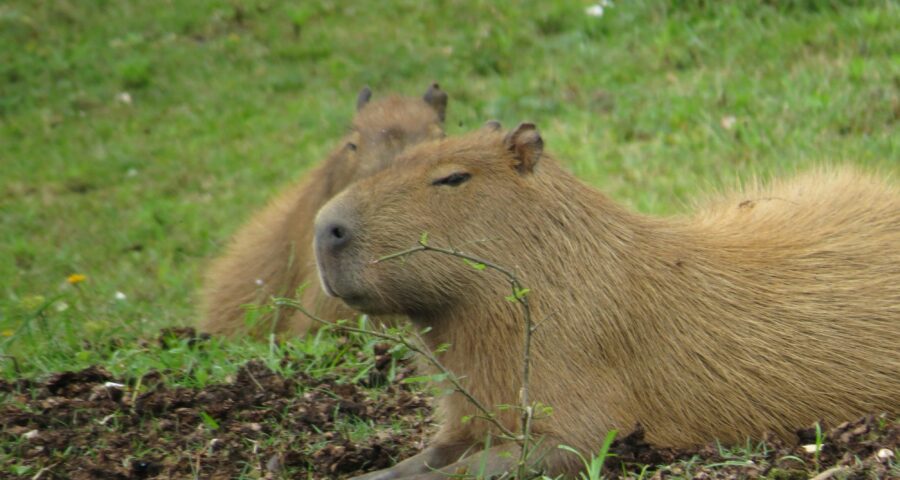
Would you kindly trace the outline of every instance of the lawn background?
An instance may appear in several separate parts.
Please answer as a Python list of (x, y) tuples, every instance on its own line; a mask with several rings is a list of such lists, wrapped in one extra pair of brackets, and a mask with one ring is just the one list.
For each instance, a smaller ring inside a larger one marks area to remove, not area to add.
[[(448, 133), (465, 132), (492, 118), (508, 127), (527, 119), (539, 125), (548, 149), (583, 179), (640, 211), (656, 214), (684, 213), (695, 196), (748, 178), (787, 173), (821, 163), (849, 162), (890, 174), (900, 171), (897, 126), (900, 109), (900, 9), (896, 1), (686, 1), (619, 1), (598, 17), (585, 14), (590, 2), (390, 1), (377, 2), (173, 1), (12, 1), (0, 3), (0, 355), (0, 377), (13, 378), (101, 363), (118, 373), (201, 364), (182, 380), (200, 383), (222, 379), (234, 365), (271, 351), (272, 345), (220, 341), (221, 355), (200, 361), (191, 353), (160, 352), (135, 338), (155, 336), (160, 327), (194, 324), (197, 292), (205, 266), (249, 215), (327, 154), (348, 127), (358, 89), (369, 84), (377, 97), (393, 91), (419, 96), (434, 79), (449, 93)], [(77, 272), (87, 279), (72, 286), (66, 279)]]

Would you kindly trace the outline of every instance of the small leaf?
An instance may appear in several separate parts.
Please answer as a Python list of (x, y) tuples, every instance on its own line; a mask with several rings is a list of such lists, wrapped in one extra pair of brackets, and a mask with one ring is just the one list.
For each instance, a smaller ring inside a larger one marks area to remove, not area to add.
[(582, 463), (586, 468), (589, 467), (589, 464), (583, 455), (577, 450), (567, 445), (558, 445), (558, 449), (572, 453), (576, 455), (580, 459)]
[(447, 374), (437, 374), (433, 375), (424, 375), (404, 378), (401, 382), (407, 384), (414, 383), (437, 382), (441, 382), (447, 378)]
[(486, 265), (482, 263), (473, 261), (465, 258), (462, 260), (468, 265), (477, 270), (482, 271), (486, 269)]
[(427, 382), (431, 380), (431, 376), (416, 376), (412, 377), (409, 377), (402, 379), (401, 383), (407, 384), (418, 383), (422, 383)]
[(199, 414), (203, 423), (207, 426), (206, 427), (212, 430), (218, 430), (219, 426), (218, 422), (208, 414), (206, 412), (200, 411)]
[(423, 246), (427, 246), (428, 244), (428, 233), (427, 231), (422, 233), (419, 240), (419, 244)]
[(472, 416), (470, 415), (466, 415), (462, 417), (461, 418), (461, 422), (462, 424), (466, 424), (470, 422), (472, 418)]

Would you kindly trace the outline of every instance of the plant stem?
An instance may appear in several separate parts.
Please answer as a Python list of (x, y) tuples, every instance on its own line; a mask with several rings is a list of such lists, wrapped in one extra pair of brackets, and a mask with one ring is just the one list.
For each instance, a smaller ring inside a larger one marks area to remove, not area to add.
[(518, 478), (525, 478), (527, 471), (527, 459), (530, 453), (531, 428), (534, 411), (534, 406), (530, 404), (529, 390), (532, 336), (535, 330), (532, 319), (530, 306), (527, 296), (527, 290), (523, 286), (515, 273), (490, 261), (464, 253), (454, 248), (450, 249), (430, 246), (424, 240), (420, 240), (418, 245), (402, 251), (379, 258), (373, 262), (377, 264), (383, 261), (408, 256), (418, 252), (436, 252), (460, 258), (483, 265), (504, 275), (510, 284), (512, 291), (511, 299), (521, 305), (524, 314), (525, 330), (523, 352), (522, 386), (520, 392), (521, 424), (521, 433), (516, 439), (520, 445), (521, 450), (517, 468)]
[(275, 301), (279, 305), (294, 308), (298, 310), (309, 318), (316, 322), (338, 330), (372, 336), (405, 346), (409, 350), (422, 356), (447, 378), (457, 392), (461, 394), (470, 402), (485, 416), (481, 417), (492, 423), (502, 434), (511, 438), (516, 438), (516, 435), (500, 423), (494, 414), (489, 410), (462, 385), (458, 378), (444, 366), (423, 342), (420, 346), (410, 341), (406, 337), (373, 330), (358, 328), (339, 323), (332, 322), (321, 318), (310, 312), (300, 303), (292, 299), (280, 298)]

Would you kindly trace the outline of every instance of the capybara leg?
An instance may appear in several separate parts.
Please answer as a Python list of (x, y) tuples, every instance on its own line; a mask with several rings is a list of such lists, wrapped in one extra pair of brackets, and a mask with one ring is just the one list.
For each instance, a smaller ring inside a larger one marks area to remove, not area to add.
[[(473, 446), (469, 443), (456, 443), (454, 444), (436, 444), (388, 469), (381, 470), (355, 477), (350, 480), (385, 480), (407, 478), (417, 478), (416, 476), (422, 474), (429, 474), (434, 471), (454, 462), (464, 455)], [(434, 478), (443, 478), (443, 476)]]
[(356, 477), (351, 480), (384, 480), (397, 479), (442, 480), (462, 476), (476, 476), (480, 478), (487, 478), (504, 473), (513, 467), (518, 457), (518, 445), (504, 445), (477, 452), (459, 461), (453, 462), (471, 448), (477, 448), (469, 445), (463, 446), (435, 451), (430, 448), (402, 462), (391, 468)]
[[(461, 476), (476, 478), (494, 478), (517, 469), (520, 453), (520, 447), (516, 444), (505, 444), (474, 453), (461, 460), (437, 469), (432, 468), (428, 472), (401, 478), (409, 480), (444, 480)], [(529, 455), (535, 464), (529, 465), (529, 470), (540, 471), (553, 477), (562, 474), (574, 475), (578, 470), (577, 458), (558, 449), (556, 442), (548, 442), (546, 438), (541, 441), (541, 445)]]
[(506, 444), (475, 452), (463, 459), (440, 468), (431, 468), (425, 473), (414, 475), (410, 479), (429, 480), (444, 480), (461, 476), (481, 478), (490, 478), (501, 475), (514, 467), (519, 455), (519, 446), (514, 444)]

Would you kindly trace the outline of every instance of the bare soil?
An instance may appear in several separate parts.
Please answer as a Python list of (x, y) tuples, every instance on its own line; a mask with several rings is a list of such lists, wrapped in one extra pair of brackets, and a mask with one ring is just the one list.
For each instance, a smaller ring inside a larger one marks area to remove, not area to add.
[[(405, 363), (393, 383), (385, 384), (387, 346), (376, 345), (373, 351), (356, 353), (375, 356), (375, 369), (356, 384), (340, 381), (338, 375), (315, 378), (303, 373), (282, 376), (258, 361), (247, 362), (229, 382), (200, 388), (171, 388), (162, 381), (165, 373), (152, 373), (140, 378), (115, 378), (100, 366), (79, 371), (57, 373), (42, 380), (0, 381), (0, 444), (7, 462), (0, 461), (0, 472), (13, 472), (13, 465), (32, 467), (21, 475), (2, 473), (13, 478), (75, 479), (225, 478), (341, 478), (384, 467), (423, 448), (434, 426), (430, 396), (398, 380), (413, 373)], [(870, 479), (898, 478), (895, 455), (900, 437), (900, 424), (895, 417), (875, 414), (826, 429), (823, 448), (816, 454), (803, 447), (816, 443), (815, 428), (799, 431), (797, 441), (788, 443), (770, 440), (752, 446), (753, 453), (731, 453), (715, 444), (689, 450), (659, 449), (644, 442), (641, 426), (616, 441), (605, 471), (612, 478), (644, 472), (644, 478), (748, 478), (805, 479), (822, 472), (834, 478)], [(372, 427), (364, 434), (355, 434), (350, 426), (362, 422)], [(281, 362), (302, 362), (303, 358), (284, 358)]]

